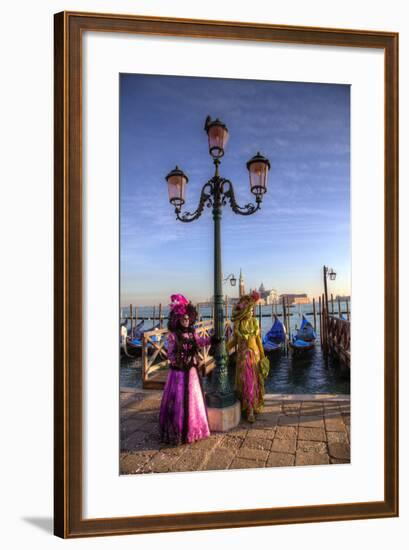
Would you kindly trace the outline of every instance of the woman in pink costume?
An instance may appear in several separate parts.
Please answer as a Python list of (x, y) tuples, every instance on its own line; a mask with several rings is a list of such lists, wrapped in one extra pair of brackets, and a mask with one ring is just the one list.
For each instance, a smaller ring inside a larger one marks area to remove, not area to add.
[(188, 443), (208, 437), (210, 433), (201, 377), (198, 371), (199, 360), (198, 355), (199, 348), (212, 344), (210, 337), (201, 338), (195, 332), (194, 326), (197, 316), (197, 312), (194, 306), (183, 296), (179, 294), (171, 295), (171, 300), (168, 327), (168, 349), (169, 371), (162, 398), (159, 416), (160, 437), (163, 442), (177, 445), (184, 443)]

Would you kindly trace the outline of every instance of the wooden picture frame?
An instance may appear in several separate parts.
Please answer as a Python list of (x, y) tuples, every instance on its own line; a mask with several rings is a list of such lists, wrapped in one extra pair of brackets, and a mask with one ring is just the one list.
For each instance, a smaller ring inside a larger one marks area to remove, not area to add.
[[(54, 337), (54, 502), (55, 534), (62, 538), (267, 525), (389, 517), (398, 516), (398, 34), (393, 32), (363, 31), (232, 22), (193, 20), (143, 16), (63, 12), (55, 15), (55, 123), (54, 177), (55, 181), (54, 248), (54, 274), (55, 278), (54, 301), (55, 314)], [(384, 499), (379, 501), (322, 505), (199, 512), (180, 514), (84, 519), (82, 511), (83, 418), (82, 325), (83, 314), (82, 297), (82, 87), (82, 34), (87, 31), (271, 42), (305, 45), (323, 45), (354, 48), (376, 48), (384, 51), (385, 67), (385, 128), (384, 187), (385, 215), (384, 282), (385, 332), (384, 374), (385, 390), (384, 429)]]

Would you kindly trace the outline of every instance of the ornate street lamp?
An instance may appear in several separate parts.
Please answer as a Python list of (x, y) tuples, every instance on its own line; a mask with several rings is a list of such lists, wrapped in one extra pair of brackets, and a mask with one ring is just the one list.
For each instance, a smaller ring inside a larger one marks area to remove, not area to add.
[[(226, 125), (217, 119), (213, 120), (208, 115), (204, 128), (208, 137), (209, 152), (213, 159), (215, 170), (213, 177), (203, 185), (197, 209), (193, 212), (181, 212), (185, 197), (185, 189), (189, 178), (177, 167), (166, 176), (169, 192), (169, 200), (175, 208), (176, 218), (182, 222), (192, 222), (200, 217), (205, 206), (212, 207), (212, 211), (214, 223), (214, 301), (215, 323), (215, 367), (212, 374), (210, 391), (206, 395), (207, 406), (212, 409), (224, 409), (228, 407), (238, 405), (234, 390), (230, 383), (227, 368), (227, 360), (224, 333), (224, 316), (222, 286), (221, 246), (221, 227), (222, 209), (228, 201), (234, 213), (242, 215), (251, 215), (260, 209), (263, 196), (267, 190), (267, 177), (270, 166), (270, 161), (258, 153), (246, 163), (250, 179), (250, 190), (255, 197), (256, 204), (249, 203), (244, 206), (239, 206), (236, 200), (233, 185), (231, 181), (220, 176), (219, 171), (220, 160), (224, 154), (229, 134)], [(222, 430), (231, 428), (224, 428), (223, 420), (220, 425)], [(209, 421), (211, 416), (209, 411)]]

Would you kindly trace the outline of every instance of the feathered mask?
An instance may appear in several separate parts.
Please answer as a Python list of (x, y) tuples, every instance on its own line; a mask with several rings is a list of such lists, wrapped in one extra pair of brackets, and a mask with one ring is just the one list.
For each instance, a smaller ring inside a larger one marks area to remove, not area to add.
[(239, 301), (236, 305), (233, 312), (232, 319), (234, 322), (245, 318), (252, 309), (256, 303), (260, 300), (260, 294), (256, 291), (251, 292), (253, 293), (242, 296)]
[(177, 328), (180, 320), (185, 315), (189, 315), (189, 326), (193, 325), (196, 321), (197, 317), (197, 311), (193, 304), (186, 299), (183, 295), (179, 294), (174, 294), (170, 296), (171, 302), (169, 305), (170, 309), (169, 320), (169, 325), (173, 330)]

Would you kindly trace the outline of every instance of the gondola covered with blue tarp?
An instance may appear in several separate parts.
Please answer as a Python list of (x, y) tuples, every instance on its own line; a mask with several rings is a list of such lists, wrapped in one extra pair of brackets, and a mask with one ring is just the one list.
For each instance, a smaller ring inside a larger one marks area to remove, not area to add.
[(265, 352), (267, 353), (281, 350), (285, 342), (286, 338), (286, 333), (284, 325), (278, 318), (275, 314), (275, 319), (271, 329), (267, 332), (263, 338), (263, 347)]
[(292, 339), (289, 343), (290, 348), (294, 351), (299, 352), (303, 352), (311, 350), (315, 347), (316, 334), (312, 325), (306, 318), (303, 314), (301, 325)]

